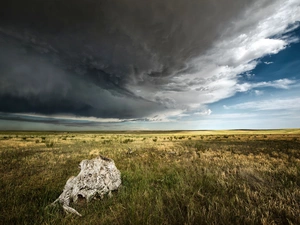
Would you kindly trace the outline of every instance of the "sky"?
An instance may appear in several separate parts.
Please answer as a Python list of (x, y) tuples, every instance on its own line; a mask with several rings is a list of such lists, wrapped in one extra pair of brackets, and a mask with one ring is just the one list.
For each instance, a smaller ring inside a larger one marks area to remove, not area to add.
[(149, 0), (51, 0), (47, 1), (33, 0), (7, 0), (0, 3), (0, 130), (192, 130), (223, 129), (265, 129), (300, 128), (300, 0)]

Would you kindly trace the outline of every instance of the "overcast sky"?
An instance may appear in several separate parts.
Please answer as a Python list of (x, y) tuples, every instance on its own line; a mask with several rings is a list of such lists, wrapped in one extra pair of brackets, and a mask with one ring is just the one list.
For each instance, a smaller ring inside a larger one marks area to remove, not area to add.
[(29, 130), (104, 130), (151, 129), (227, 129), (300, 128), (300, 0), (129, 0), (50, 0), (46, 1), (34, 0), (7, 0), (0, 3), (0, 129)]

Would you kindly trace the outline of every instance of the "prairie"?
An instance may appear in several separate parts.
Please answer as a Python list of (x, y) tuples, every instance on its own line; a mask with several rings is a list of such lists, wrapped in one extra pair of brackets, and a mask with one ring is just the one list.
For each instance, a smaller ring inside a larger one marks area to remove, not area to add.
[[(71, 132), (0, 132), (0, 224), (197, 224), (300, 224), (300, 130), (294, 129), (285, 130), (241, 130), (219, 131), (175, 131)], [(68, 178), (79, 173), (78, 165), (81, 160), (93, 158), (102, 155), (113, 159), (122, 176), (122, 188), (113, 194), (112, 198), (106, 197), (101, 200), (95, 200), (87, 204), (73, 205), (84, 217), (65, 214), (60, 207), (52, 207), (48, 205), (59, 196)]]

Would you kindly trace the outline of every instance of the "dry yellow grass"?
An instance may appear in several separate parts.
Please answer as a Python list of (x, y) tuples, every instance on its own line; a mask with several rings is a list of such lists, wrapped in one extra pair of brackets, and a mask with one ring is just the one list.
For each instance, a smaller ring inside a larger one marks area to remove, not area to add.
[[(264, 131), (175, 131), (163, 132), (63, 133), (54, 132), (42, 133), (35, 132), (19, 133), (12, 132), (0, 133), (0, 173), (1, 179), (0, 224), (300, 224), (300, 177), (300, 130), (266, 130)], [(47, 207), (61, 192), (66, 181), (69, 177), (78, 173), (78, 163), (83, 159), (92, 158), (100, 154), (112, 158), (122, 174), (123, 188), (111, 199), (107, 198), (84, 205), (75, 206), (82, 212), (83, 218), (66, 215), (57, 208)]]

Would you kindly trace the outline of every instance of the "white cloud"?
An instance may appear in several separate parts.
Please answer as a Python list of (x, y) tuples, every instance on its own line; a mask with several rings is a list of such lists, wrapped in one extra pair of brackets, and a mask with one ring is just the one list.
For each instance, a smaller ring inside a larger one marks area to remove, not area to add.
[(202, 116), (207, 115), (211, 115), (212, 111), (211, 109), (205, 109), (207, 110), (202, 110), (204, 111), (194, 113), (194, 115), (198, 115)]
[(226, 109), (230, 109), (247, 110), (255, 110), (259, 111), (268, 110), (300, 110), (300, 98), (298, 97), (299, 98), (283, 99), (272, 99), (260, 101), (251, 101), (234, 105), (228, 106), (226, 106)]
[(106, 123), (123, 122), (127, 120), (115, 118), (104, 118), (90, 117), (86, 117), (76, 116), (69, 114), (60, 115), (58, 114), (52, 115), (48, 115), (48, 116), (40, 114), (22, 113), (11, 113), (11, 115), (25, 117), (32, 118), (34, 122), (35, 119), (54, 120), (67, 120), (71, 122), (93, 122)]
[(231, 49), (232, 55), (233, 53), (232, 59), (234, 64), (238, 65), (242, 63), (247, 63), (251, 61), (252, 60), (260, 58), (268, 54), (275, 54), (279, 52), (280, 50), (284, 49), (287, 44), (284, 40), (279, 40), (266, 38), (264, 39), (260, 39), (251, 41), (247, 44)]
[(264, 92), (259, 90), (254, 90), (255, 95), (258, 96), (263, 95)]
[[(240, 81), (240, 74), (244, 73), (248, 74), (257, 66), (260, 58), (270, 54), (275, 54), (282, 50), (296, 39), (289, 36), (283, 36), (283, 32), (297, 28), (288, 26), (300, 20), (300, 0), (277, 0), (271, 1), (261, 0), (251, 7), (242, 15), (228, 25), (227, 30), (220, 35), (220, 39), (208, 50), (203, 54), (189, 62), (188, 66), (196, 68), (193, 72), (174, 76), (168, 79), (167, 84), (161, 83), (153, 85), (141, 86), (136, 88), (143, 91), (138, 92), (138, 95), (151, 101), (159, 101), (164, 104), (161, 100), (165, 98), (166, 108), (172, 106), (176, 110), (176, 115), (192, 113), (202, 108), (207, 104), (216, 102), (222, 99), (228, 98), (234, 95), (238, 92), (245, 92), (257, 88), (270, 87), (283, 89), (287, 89), (297, 81), (282, 78), (278, 80), (254, 83), (244, 82)], [(236, 107), (254, 107), (254, 103), (247, 103)], [(263, 91), (255, 90), (255, 94), (260, 95)], [(165, 116), (174, 116), (174, 113), (169, 114), (166, 111)], [(265, 62), (266, 65), (272, 62)]]
[(254, 88), (259, 88), (270, 87), (282, 89), (288, 89), (291, 85), (296, 83), (296, 81), (295, 80), (285, 79), (280, 79), (278, 80), (266, 82), (251, 83), (247, 83), (237, 84), (236, 87), (238, 92), (245, 92)]
[(264, 62), (266, 65), (273, 64), (273, 62), (266, 62), (268, 61)]

